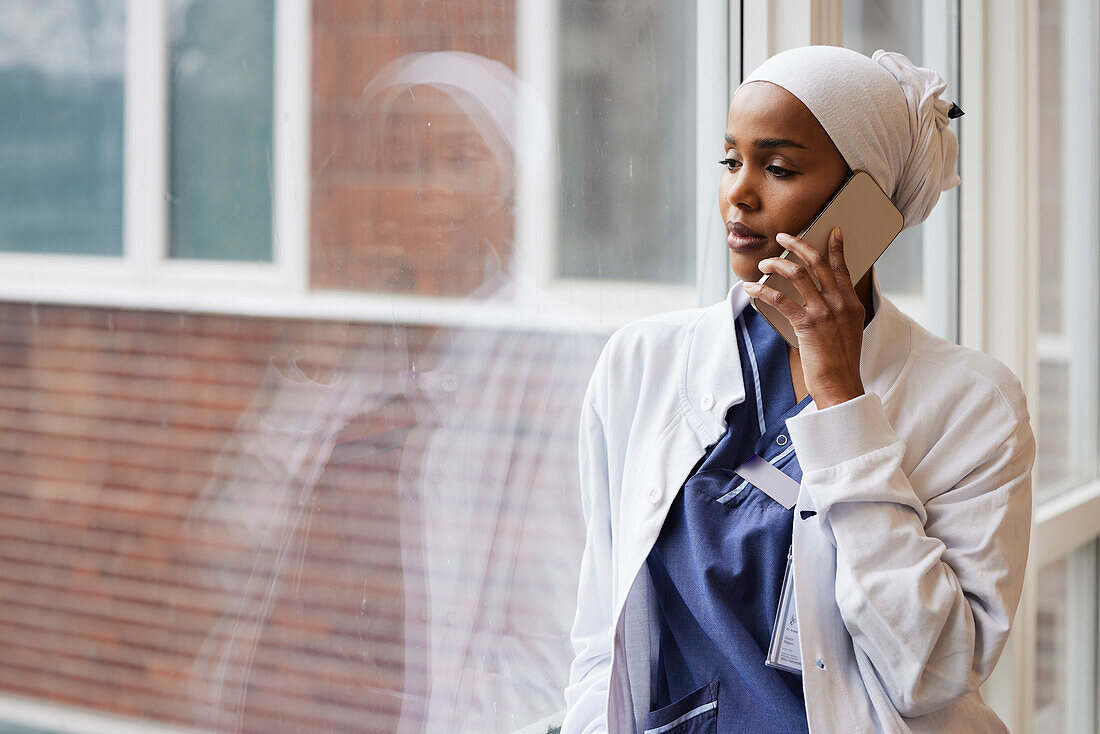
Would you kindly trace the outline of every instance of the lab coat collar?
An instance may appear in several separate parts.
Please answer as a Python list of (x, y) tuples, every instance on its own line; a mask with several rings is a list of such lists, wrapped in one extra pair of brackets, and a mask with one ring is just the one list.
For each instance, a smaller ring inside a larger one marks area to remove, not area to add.
[[(717, 440), (725, 429), (725, 416), (729, 407), (745, 400), (745, 389), (737, 347), (735, 319), (749, 303), (741, 281), (737, 281), (730, 289), (724, 302), (705, 310), (693, 335), (682, 383), (689, 409), (688, 413), (708, 445)], [(876, 273), (872, 269), (872, 300), (874, 315), (864, 331), (860, 363), (860, 371), (865, 391), (885, 398), (899, 377), (910, 352), (911, 336), (909, 321), (882, 292)]]

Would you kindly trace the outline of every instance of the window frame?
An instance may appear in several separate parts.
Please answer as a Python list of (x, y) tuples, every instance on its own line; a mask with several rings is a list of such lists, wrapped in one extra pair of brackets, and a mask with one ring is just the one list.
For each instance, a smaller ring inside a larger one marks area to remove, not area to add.
[[(962, 159), (967, 175), (963, 182), (961, 210), (963, 241), (982, 244), (961, 250), (960, 272), (977, 274), (960, 294), (962, 344), (987, 351), (1002, 360), (1021, 378), (1035, 422), (1039, 400), (1038, 361), (1054, 356), (1038, 329), (1038, 265), (1040, 254), (1038, 171), (1038, 84), (1038, 0), (1015, 0), (1004, 6), (978, 2), (961, 4), (963, 103), (969, 119)], [(1027, 734), (1034, 731), (1037, 621), (1037, 573), (1050, 562), (1067, 556), (1076, 582), (1089, 582), (1093, 598), (1098, 590), (1094, 565), (1090, 578), (1076, 558), (1079, 550), (1100, 536), (1100, 480), (1092, 479), (1037, 503), (1034, 508), (1029, 562), (1015, 624), (997, 669), (983, 690), (989, 701), (1012, 731)], [(1069, 677), (1065, 700), (1071, 710), (1075, 701), (1094, 700), (1099, 692), (1095, 676)], [(1069, 616), (1066, 639), (1095, 640), (1097, 632), (1081, 614)], [(1086, 326), (1096, 340), (1096, 306), (1093, 302)], [(1096, 14), (1084, 27), (1096, 32)], [(1091, 421), (1097, 421), (1094, 400)]]
[(86, 710), (53, 702), (47, 702), (0, 692), (0, 724), (28, 727), (36, 732), (63, 732), (67, 734), (214, 734), (199, 729), (182, 727), (164, 723)]

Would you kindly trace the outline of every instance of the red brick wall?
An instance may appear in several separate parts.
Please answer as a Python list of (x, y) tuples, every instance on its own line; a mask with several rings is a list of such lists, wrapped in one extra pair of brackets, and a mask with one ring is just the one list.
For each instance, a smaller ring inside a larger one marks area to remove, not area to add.
[[(437, 352), (442, 344), (472, 345), (469, 357), (480, 360), (478, 344), (505, 345), (504, 370), (515, 377), (518, 402), (472, 423), (472, 447), (506, 453), (502, 467), (539, 466), (535, 484), (506, 478), (508, 492), (531, 492), (536, 499), (503, 511), (491, 533), (526, 534), (527, 546), (513, 555), (522, 570), (540, 549), (566, 545), (567, 567), (579, 558), (575, 496), (575, 428), (579, 401), (599, 343), (562, 337), (413, 328), (8, 304), (0, 307), (0, 503), (0, 685), (2, 691), (150, 719), (243, 732), (393, 731), (408, 676), (423, 687), (422, 633), (405, 629), (405, 607), (424, 596), (404, 583), (424, 572), (401, 551), (401, 488), (427, 486), (399, 478), (398, 467), (416, 474), (420, 452), (442, 428), (425, 418), (427, 397), (401, 373), (415, 363), (421, 373), (462, 358)], [(416, 427), (390, 450), (334, 466), (331, 447), (404, 425)], [(509, 613), (537, 619), (541, 592), (518, 585)], [(486, 390), (485, 384), (465, 385), (457, 395)]]

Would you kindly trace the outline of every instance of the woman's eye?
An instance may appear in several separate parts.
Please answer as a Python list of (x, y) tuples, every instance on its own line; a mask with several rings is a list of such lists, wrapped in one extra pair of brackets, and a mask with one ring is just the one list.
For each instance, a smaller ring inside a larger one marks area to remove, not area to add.
[(793, 175), (794, 172), (788, 169), (783, 168), (779, 166), (773, 165), (766, 168), (770, 171), (778, 178), (785, 178), (789, 176)]
[(720, 165), (722, 165), (731, 171), (734, 170), (735, 166), (739, 166), (741, 162), (734, 159), (728, 158), (724, 158), (719, 161)]

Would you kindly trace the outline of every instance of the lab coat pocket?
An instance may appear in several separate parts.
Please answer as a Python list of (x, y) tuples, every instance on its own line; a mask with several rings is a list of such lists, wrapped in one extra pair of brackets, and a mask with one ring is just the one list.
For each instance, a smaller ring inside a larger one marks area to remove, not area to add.
[(671, 704), (647, 714), (645, 734), (717, 734), (717, 704), (718, 682), (714, 681)]

